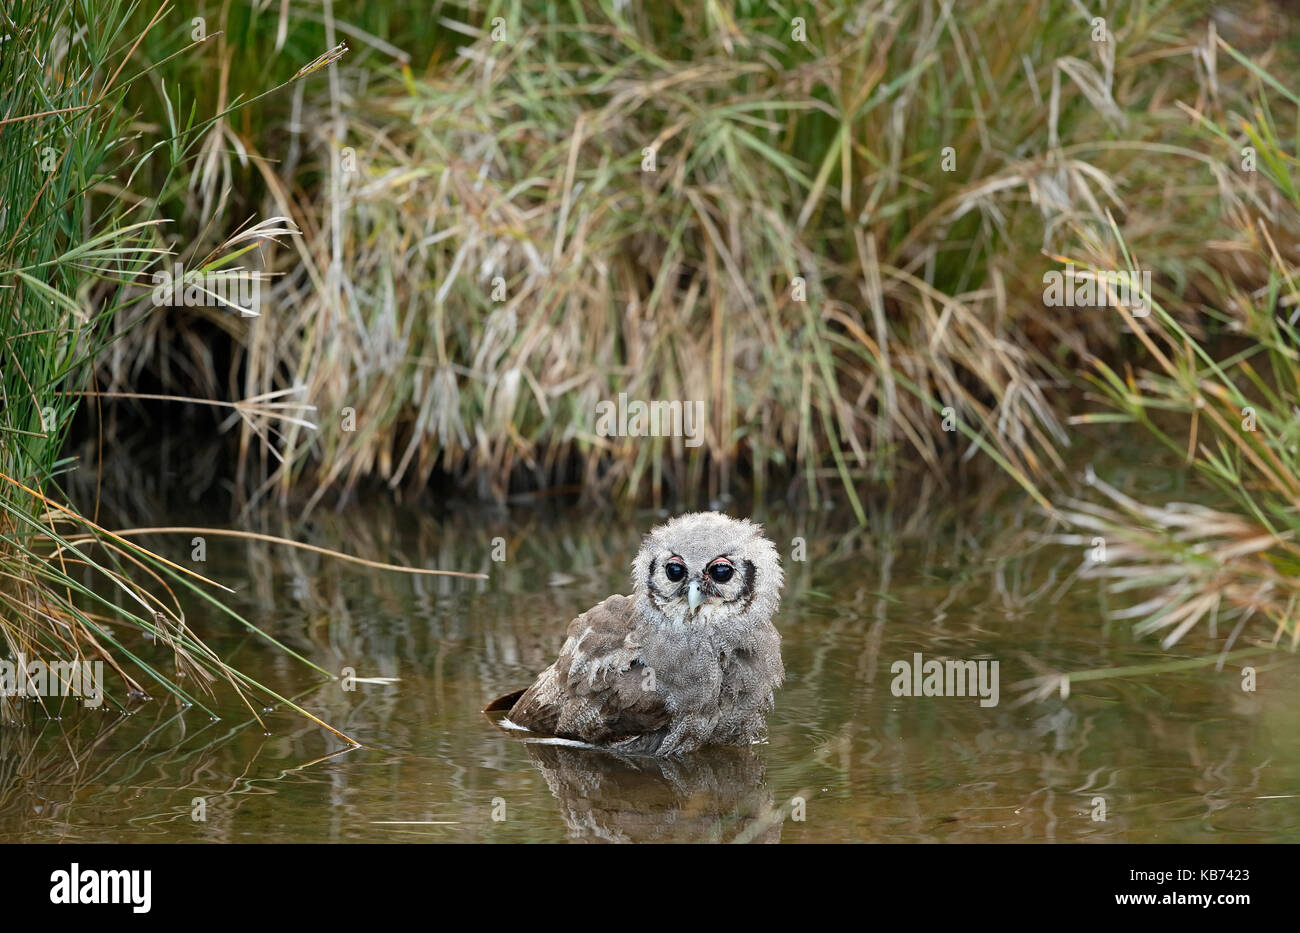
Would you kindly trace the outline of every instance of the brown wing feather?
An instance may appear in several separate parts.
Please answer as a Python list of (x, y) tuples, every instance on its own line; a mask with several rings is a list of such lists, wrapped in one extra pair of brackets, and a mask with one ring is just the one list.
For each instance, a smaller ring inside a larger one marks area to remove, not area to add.
[(614, 595), (576, 618), (568, 628), (567, 637), (558, 658), (516, 702), (508, 714), (511, 721), (530, 730), (598, 744), (606, 744), (661, 729), (672, 717), (660, 694), (645, 688), (649, 680), (634, 635), (633, 598)]

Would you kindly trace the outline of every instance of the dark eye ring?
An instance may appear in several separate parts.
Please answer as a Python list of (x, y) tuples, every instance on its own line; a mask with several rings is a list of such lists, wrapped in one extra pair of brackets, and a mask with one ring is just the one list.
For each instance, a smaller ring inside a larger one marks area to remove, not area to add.
[(686, 569), (684, 565), (677, 561), (671, 561), (665, 565), (665, 573), (668, 579), (673, 582), (677, 582), (683, 579), (686, 574)]
[(734, 568), (730, 564), (723, 562), (719, 562), (710, 566), (707, 571), (710, 577), (717, 583), (725, 583), (730, 580), (734, 572)]

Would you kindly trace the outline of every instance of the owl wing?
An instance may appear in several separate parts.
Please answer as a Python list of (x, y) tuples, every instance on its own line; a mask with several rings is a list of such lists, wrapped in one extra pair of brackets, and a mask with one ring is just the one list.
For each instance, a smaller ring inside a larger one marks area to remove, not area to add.
[(630, 597), (612, 596), (572, 621), (559, 656), (515, 702), (507, 717), (515, 724), (534, 731), (596, 744), (610, 744), (627, 738), (656, 731), (669, 723), (671, 714), (661, 695), (655, 691), (653, 675), (645, 665), (634, 632), (634, 600)]

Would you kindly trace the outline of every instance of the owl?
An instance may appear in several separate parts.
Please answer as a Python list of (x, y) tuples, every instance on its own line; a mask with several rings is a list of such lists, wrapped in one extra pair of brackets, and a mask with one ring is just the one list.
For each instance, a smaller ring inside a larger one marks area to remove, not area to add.
[(778, 608), (783, 579), (778, 553), (757, 524), (710, 511), (679, 516), (649, 532), (632, 564), (632, 596), (613, 595), (571, 621), (558, 659), (541, 673), (529, 688), (494, 701), (487, 710), (508, 710), (505, 725), (636, 755), (677, 756), (708, 745), (748, 745), (761, 739), (774, 694), (784, 677), (779, 634), (771, 621)]

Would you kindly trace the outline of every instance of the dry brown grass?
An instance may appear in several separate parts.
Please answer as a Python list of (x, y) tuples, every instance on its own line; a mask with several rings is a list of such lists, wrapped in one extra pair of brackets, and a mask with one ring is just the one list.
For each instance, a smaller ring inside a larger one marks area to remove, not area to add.
[[(1261, 270), (1243, 258), (1229, 215), (1241, 207), (1239, 189), (1183, 109), (1220, 109), (1249, 89), (1248, 72), (1233, 62), (1206, 69), (1207, 27), (1175, 4), (1137, 3), (1110, 14), (1106, 41), (1093, 41), (1088, 20), (1069, 3), (986, 4), (974, 9), (884, 1), (829, 8), (808, 22), (809, 43), (790, 42), (790, 26), (768, 13), (717, 20), (684, 3), (613, 17), (586, 7), (586, 23), (508, 22), (508, 41), (496, 43), (472, 10), (455, 23), (455, 57), (415, 71), (430, 49), (410, 46), (388, 75), (373, 70), (394, 48), (351, 31), (358, 52), (298, 96), (270, 141), (239, 135), (206, 151), (190, 206), (204, 227), (228, 222), (234, 159), (265, 192), (265, 212), (290, 216), (303, 236), (264, 253), (266, 267), (280, 273), (263, 316), (248, 322), (210, 316), (239, 342), (239, 375), (231, 380), (199, 351), (173, 379), (244, 398), (297, 387), (318, 407), (320, 431), (290, 425), (275, 459), (244, 430), (243, 479), (250, 490), (290, 492), (307, 479), (313, 503), (371, 477), (416, 489), (447, 473), (480, 495), (501, 499), (512, 489), (573, 486), (598, 497), (629, 501), (710, 500), (741, 490), (846, 500), (861, 515), (856, 490), (924, 468), (945, 477), (954, 456), (991, 455), (1045, 505), (1067, 441), (1058, 390), (1079, 359), (1114, 346), (1118, 331), (1104, 316), (1043, 308), (1041, 275), (1059, 258), (1107, 241), (1110, 213), (1119, 215), (1133, 250), (1155, 269), (1163, 292), (1191, 297)], [(595, 404), (623, 392), (631, 399), (704, 400), (709, 415), (702, 457), (673, 440), (594, 436)], [(157, 354), (185, 339), (187, 322), (168, 319), (138, 328)], [(645, 148), (656, 150), (657, 171), (641, 171)], [(807, 301), (793, 300), (794, 277), (806, 280)], [(950, 406), (957, 431), (942, 429)]]

